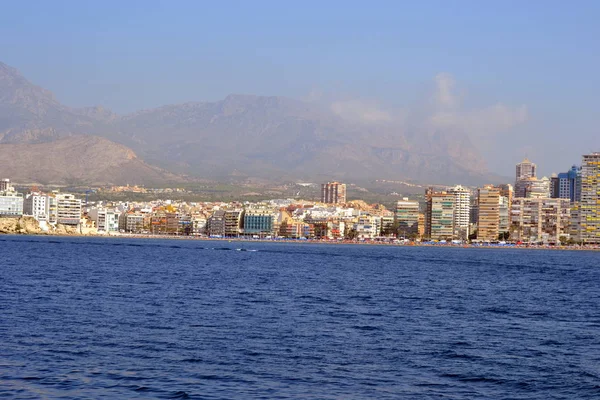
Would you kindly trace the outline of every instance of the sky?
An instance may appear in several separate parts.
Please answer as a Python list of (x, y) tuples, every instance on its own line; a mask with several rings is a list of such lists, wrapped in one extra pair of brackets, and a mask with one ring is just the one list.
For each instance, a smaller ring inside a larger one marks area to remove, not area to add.
[(424, 115), (429, 124), (447, 130), (464, 130), (485, 156), (490, 170), (505, 176), (514, 176), (514, 164), (527, 156), (535, 162), (543, 175), (566, 170), (586, 153), (600, 149), (600, 1), (411, 1), (199, 1), (24, 1), (3, 3), (0, 15), (0, 61), (17, 68), (29, 80), (52, 91), (61, 102), (74, 107), (101, 105), (119, 113), (189, 101), (216, 101), (232, 93), (285, 96), (327, 104), (336, 113), (380, 121), (400, 121), (408, 115)]

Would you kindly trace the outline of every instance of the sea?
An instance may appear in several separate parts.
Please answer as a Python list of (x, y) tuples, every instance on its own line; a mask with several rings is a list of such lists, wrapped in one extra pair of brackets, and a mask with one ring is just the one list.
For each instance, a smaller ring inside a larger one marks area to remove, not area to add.
[(65, 237), (0, 236), (0, 397), (15, 399), (147, 399), (569, 399), (600, 399), (600, 252), (581, 251), (275, 243), (218, 241)]

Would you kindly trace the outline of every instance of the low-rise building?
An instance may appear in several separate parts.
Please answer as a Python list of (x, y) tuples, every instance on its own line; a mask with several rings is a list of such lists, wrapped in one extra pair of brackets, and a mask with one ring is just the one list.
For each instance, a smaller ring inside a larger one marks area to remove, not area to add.
[(0, 191), (0, 216), (21, 216), (23, 213), (23, 195), (15, 191), (12, 187), (8, 186), (7, 190)]
[(144, 214), (136, 212), (132, 212), (128, 213), (122, 213), (119, 217), (119, 230), (131, 233), (142, 233), (145, 229), (145, 218)]
[(271, 235), (274, 233), (275, 223), (275, 215), (272, 210), (263, 208), (257, 208), (253, 209), (249, 209), (245, 211), (243, 221), (243, 230), (245, 235)]
[(106, 233), (119, 231), (119, 218), (121, 213), (113, 208), (98, 207), (94, 207), (88, 212), (88, 216), (94, 221), (96, 229), (100, 232), (106, 232)]

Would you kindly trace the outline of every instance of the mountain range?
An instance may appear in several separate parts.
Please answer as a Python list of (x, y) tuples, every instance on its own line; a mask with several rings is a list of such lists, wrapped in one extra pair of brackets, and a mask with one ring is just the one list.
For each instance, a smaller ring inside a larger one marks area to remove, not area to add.
[(0, 62), (0, 175), (27, 182), (62, 184), (161, 184), (199, 178), (222, 180), (258, 178), (274, 181), (297, 180), (332, 180), (407, 179), (421, 182), (477, 184), (491, 179), (482, 158), (466, 134), (404, 129), (389, 123), (344, 118), (329, 107), (284, 97), (244, 95), (231, 95), (220, 101), (183, 103), (119, 115), (101, 107), (74, 108), (61, 104), (51, 92), (32, 84), (15, 69)]

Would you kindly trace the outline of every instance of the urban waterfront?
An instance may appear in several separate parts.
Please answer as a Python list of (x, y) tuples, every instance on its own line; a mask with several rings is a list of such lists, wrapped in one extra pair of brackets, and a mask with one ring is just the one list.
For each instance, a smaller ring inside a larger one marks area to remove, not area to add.
[(430, 398), (594, 399), (600, 397), (600, 304), (598, 254), (593, 252), (544, 251), (339, 245), (63, 237), (2, 236), (0, 242), (5, 257), (0, 270), (0, 304), (4, 305), (1, 322), (0, 397), (23, 398)]

